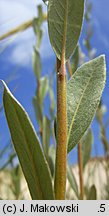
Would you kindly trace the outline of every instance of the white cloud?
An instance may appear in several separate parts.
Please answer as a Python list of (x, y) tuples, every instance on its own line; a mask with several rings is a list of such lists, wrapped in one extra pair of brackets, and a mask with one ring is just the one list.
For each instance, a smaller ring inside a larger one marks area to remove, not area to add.
[[(43, 4), (44, 12), (46, 9), (46, 5), (45, 7), (41, 0), (0, 0), (0, 35), (1, 35), (6, 32), (20, 24), (30, 19), (31, 19), (37, 15), (36, 5), (40, 4), (42, 3)], [(30, 29), (22, 33), (18, 34), (12, 42), (9, 43), (13, 45), (12, 51), (7, 58), (7, 61), (14, 63), (22, 64), (27, 67), (31, 59), (32, 50), (35, 43), (35, 39), (34, 34), (32, 29)], [(45, 23), (43, 26), (44, 33), (43, 42), (41, 46), (41, 54), (42, 58), (48, 58), (53, 55), (53, 51), (52, 51), (48, 36), (48, 31), (47, 26)], [(102, 45), (103, 43), (105, 48), (109, 47), (108, 43), (108, 39), (105, 33), (104, 34), (100, 25), (100, 21), (98, 20), (99, 14), (98, 17), (94, 16), (94, 24), (96, 31), (97, 37), (101, 43)], [(6, 43), (9, 42), (9, 39), (1, 43), (0, 44), (2, 47), (6, 46)], [(98, 9), (94, 2), (94, 9), (96, 9), (96, 15), (98, 10)]]
[(10, 27), (15, 27), (16, 25), (21, 23), (35, 16), (36, 14), (36, 6), (35, 2), (40, 3), (42, 2), (40, 0), (36, 1), (31, 0), (18, 0), (20, 1), (14, 0), (1, 0), (0, 3), (0, 17), (1, 31), (5, 31), (10, 29)]
[[(0, 3), (0, 7), (1, 19), (0, 21), (1, 29), (0, 33), (1, 35), (20, 24), (30, 19), (31, 19), (37, 15), (36, 5), (40, 4), (43, 2), (40, 0), (18, 0), (20, 1), (14, 0), (1, 0)], [(34, 34), (32, 29), (30, 29), (22, 33), (19, 33), (15, 38), (10, 44), (13, 45), (12, 51), (7, 60), (8, 61), (9, 61), (12, 63), (21, 63), (25, 65), (27, 65), (28, 64), (31, 57), (33, 45), (35, 44), (35, 39)], [(47, 57), (53, 54), (52, 50), (50, 48), (49, 42), (47, 34), (47, 25), (45, 24), (44, 23), (43, 28), (44, 32), (43, 43), (41, 47), (41, 53), (42, 57)], [(8, 40), (6, 40), (0, 45), (5, 46)], [(46, 9), (46, 6), (43, 6), (45, 12)], [(46, 56), (45, 54), (46, 52)]]

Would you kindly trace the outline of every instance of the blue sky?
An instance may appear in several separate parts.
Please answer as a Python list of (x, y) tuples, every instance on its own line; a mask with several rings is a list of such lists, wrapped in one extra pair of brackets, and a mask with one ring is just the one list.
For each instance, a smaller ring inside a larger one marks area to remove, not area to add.
[[(16, 86), (17, 87), (15, 95), (28, 112), (31, 119), (36, 128), (36, 123), (34, 113), (32, 106), (32, 98), (34, 95), (36, 85), (32, 68), (32, 53), (33, 47), (35, 43), (35, 36), (31, 28), (23, 33), (18, 34), (10, 39), (0, 42), (0, 79), (8, 80), (9, 78), (14, 80), (9, 83), (9, 87), (13, 90)], [(109, 27), (108, 29), (109, 19), (108, 11), (109, 5), (109, 0), (95, 0), (97, 1), (90, 0), (93, 4), (93, 8), (91, 16), (94, 30), (94, 34), (91, 41), (92, 47), (97, 49), (97, 56), (104, 53), (106, 55), (107, 69), (107, 80), (105, 89), (103, 93), (103, 101), (107, 107), (107, 112), (104, 117), (104, 121), (108, 120), (109, 112), (108, 108), (109, 106), (109, 99), (108, 95), (109, 89), (109, 44)], [(37, 15), (36, 5), (37, 5), (43, 2), (40, 0), (0, 0), (0, 35), (1, 35), (17, 25), (30, 19)], [(46, 22), (43, 26), (44, 35), (43, 40), (40, 51), (42, 59), (43, 67), (43, 73), (49, 73), (53, 67), (55, 60), (54, 54), (50, 45), (48, 36), (47, 31), (47, 27)], [(8, 140), (10, 135), (8, 129), (5, 117), (3, 111), (0, 117), (0, 144), (2, 147), (6, 144), (6, 140)], [(98, 144), (98, 155), (103, 153), (102, 145), (100, 144), (98, 131), (99, 131), (98, 125), (96, 124), (96, 120), (93, 121), (92, 126), (95, 136), (94, 142)], [(84, 31), (81, 36), (80, 43), (83, 48), (83, 39)], [(2, 94), (0, 94), (0, 105), (2, 102)], [(44, 11), (46, 11), (46, 6), (43, 5)], [(109, 134), (107, 129), (107, 135), (109, 139)], [(76, 148), (74, 151), (76, 155)], [(93, 153), (94, 155), (94, 148)]]

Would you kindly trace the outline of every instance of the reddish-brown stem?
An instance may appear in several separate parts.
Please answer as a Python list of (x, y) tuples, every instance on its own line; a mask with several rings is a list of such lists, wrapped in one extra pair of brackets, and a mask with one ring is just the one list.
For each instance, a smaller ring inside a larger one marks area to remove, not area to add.
[(57, 59), (57, 129), (56, 131), (57, 135), (57, 139), (56, 156), (55, 175), (55, 181), (54, 185), (55, 193), (55, 199), (58, 200), (63, 200), (65, 199), (66, 181), (66, 170), (67, 152), (67, 118), (66, 99), (66, 74), (65, 65), (62, 65), (61, 61)]

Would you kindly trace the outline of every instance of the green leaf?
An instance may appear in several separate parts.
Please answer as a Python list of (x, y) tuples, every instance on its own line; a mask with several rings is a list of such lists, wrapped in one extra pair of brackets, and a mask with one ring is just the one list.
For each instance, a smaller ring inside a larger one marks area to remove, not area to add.
[(61, 59), (63, 51), (65, 52), (65, 59), (68, 60), (71, 55), (76, 47), (79, 38), (82, 25), (83, 16), (84, 10), (84, 0), (60, 0), (49, 0), (48, 9), (48, 25), (49, 35), (51, 43), (52, 46), (58, 59), (62, 60)]
[(41, 4), (37, 6), (38, 12), (39, 25), (41, 26), (43, 22), (43, 9)]
[(41, 61), (39, 52), (37, 48), (34, 48), (32, 59), (33, 68), (36, 78), (39, 79), (41, 75), (41, 71), (42, 69), (41, 65)]
[(54, 120), (55, 114), (54, 113), (56, 105), (55, 102), (55, 97), (53, 88), (53, 84), (54, 78), (53, 80), (53, 75), (52, 73), (49, 79), (49, 89), (48, 90), (50, 102), (50, 109), (49, 107), (50, 111), (49, 110), (51, 117), (52, 120)]
[(42, 28), (41, 30), (41, 26), (40, 19), (38, 18), (34, 18), (33, 21), (33, 26), (34, 32), (36, 35), (37, 39), (36, 43), (36, 47), (38, 50), (41, 44), (43, 33)]
[(77, 182), (75, 176), (74, 176), (72, 168), (69, 166), (67, 168), (67, 174), (68, 180), (70, 184), (71, 187), (75, 193), (77, 197), (78, 199), (79, 197), (79, 195)]
[(68, 125), (68, 152), (71, 151), (80, 140), (85, 132), (88, 128), (94, 117), (98, 106), (99, 104), (103, 89), (104, 89), (106, 76), (105, 58), (103, 55), (85, 64), (78, 69), (71, 78), (68, 82), (67, 93), (67, 105)]
[(43, 102), (43, 101), (48, 91), (49, 86), (48, 83), (48, 79), (45, 75), (45, 77), (42, 77), (39, 82), (40, 82), (40, 91), (39, 89), (40, 93), (40, 98), (42, 104)]
[(48, 162), (49, 155), (49, 151), (50, 139), (51, 129), (50, 124), (50, 120), (45, 116), (44, 115), (43, 120), (42, 135), (42, 143), (45, 156)]
[(14, 97), (9, 90), (4, 82), (3, 81), (4, 87), (3, 102), (6, 116), (11, 135), (12, 140), (19, 159), (22, 169), (28, 185), (32, 199), (41, 200), (50, 200), (54, 199), (52, 185), (49, 169), (40, 146), (40, 144), (32, 124), (27, 114), (24, 109), (21, 105)]
[(54, 94), (53, 89), (50, 85), (49, 87), (49, 91), (50, 105), (50, 114), (52, 119), (54, 119), (54, 114), (55, 116), (54, 112), (55, 108), (55, 98)]
[(95, 185), (92, 185), (92, 187), (90, 189), (87, 200), (97, 200), (97, 193)]
[(42, 5), (38, 5), (37, 10), (38, 8), (38, 18), (34, 18), (33, 21), (33, 28), (35, 35), (36, 33), (37, 38), (36, 47), (39, 48), (40, 46), (43, 34), (43, 32), (41, 28), (43, 21), (43, 14)]
[(33, 99), (33, 103), (36, 116), (36, 120), (37, 120), (40, 127), (42, 128), (43, 115), (44, 99), (48, 92), (49, 88), (49, 86), (48, 77), (43, 77), (39, 79), (38, 78), (36, 93), (36, 95)]
[(55, 162), (56, 150), (55, 146), (52, 144), (51, 146), (50, 144), (49, 151), (49, 166), (51, 173), (51, 174), (54, 178), (55, 168)]
[(34, 96), (36, 97), (33, 97), (33, 100), (32, 100), (35, 112), (36, 117), (36, 121), (37, 120), (40, 127), (42, 128), (42, 123), (43, 115), (40, 103), (39, 102), (38, 97)]
[(82, 143), (82, 147), (83, 161), (83, 166), (85, 169), (85, 166), (89, 160), (90, 158), (92, 147), (93, 141), (93, 137), (92, 130), (90, 129), (87, 131), (86, 132), (83, 137), (81, 141)]
[(72, 74), (75, 74), (73, 73), (77, 70), (79, 62), (79, 46), (77, 46), (71, 60), (72, 60), (71, 66), (72, 70)]
[(21, 172), (20, 167), (18, 164), (17, 166), (12, 168), (11, 173), (12, 185), (12, 189), (13, 193), (17, 199), (18, 197), (19, 199), (19, 196), (21, 192)]

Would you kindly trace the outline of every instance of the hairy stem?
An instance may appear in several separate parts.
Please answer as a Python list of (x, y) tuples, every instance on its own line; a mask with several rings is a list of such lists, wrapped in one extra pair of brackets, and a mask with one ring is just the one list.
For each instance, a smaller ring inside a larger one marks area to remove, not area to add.
[(82, 145), (81, 141), (78, 145), (78, 160), (79, 172), (79, 176), (80, 190), (80, 199), (83, 200), (84, 198), (84, 190), (83, 175), (83, 165), (82, 150)]
[(55, 175), (55, 184), (54, 182), (55, 198), (57, 200), (63, 200), (65, 199), (66, 181), (66, 172), (67, 150), (67, 118), (66, 99), (66, 75), (65, 64), (61, 64), (63, 63), (61, 61), (57, 59), (57, 132), (56, 130), (57, 137), (57, 141), (56, 156)]

